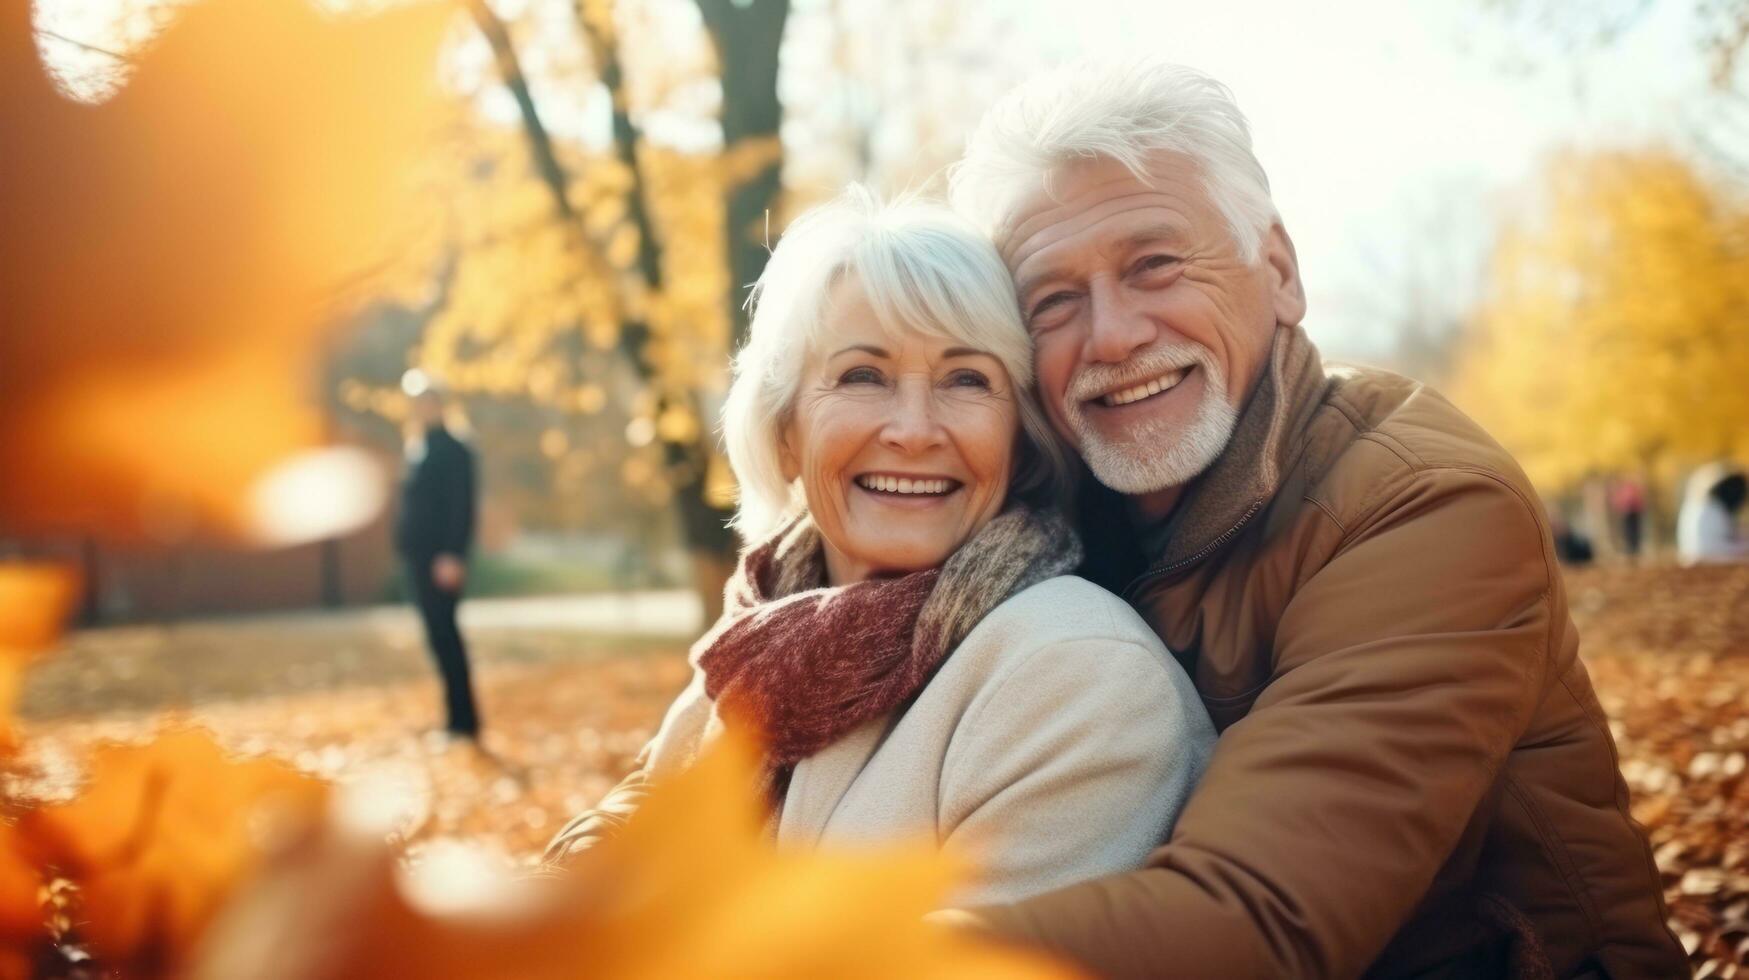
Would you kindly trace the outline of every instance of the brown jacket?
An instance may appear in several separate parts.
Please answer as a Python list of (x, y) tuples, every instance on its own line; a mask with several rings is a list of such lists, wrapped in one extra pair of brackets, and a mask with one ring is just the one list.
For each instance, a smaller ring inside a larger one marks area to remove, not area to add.
[[(1131, 599), (1185, 665), (1222, 735), (1209, 769), (1168, 839), (1144, 868), (975, 913), (996, 932), (1056, 949), (1106, 975), (1121, 977), (1442, 977), (1530, 975), (1668, 978), (1688, 975), (1684, 954), (1666, 927), (1657, 874), (1641, 831), (1632, 821), (1612, 739), (1583, 664), (1543, 512), (1525, 477), (1505, 451), (1433, 390), (1378, 370), (1326, 369), (1301, 329), (1279, 331), (1271, 360), (1223, 457), (1190, 487), (1164, 525), (1115, 534), (1090, 527), (1089, 550), (1107, 548), (1102, 576)], [(1140, 542), (1142, 562), (1123, 575), (1122, 541)], [(1107, 497), (1104, 518), (1123, 512), (1121, 501)]]

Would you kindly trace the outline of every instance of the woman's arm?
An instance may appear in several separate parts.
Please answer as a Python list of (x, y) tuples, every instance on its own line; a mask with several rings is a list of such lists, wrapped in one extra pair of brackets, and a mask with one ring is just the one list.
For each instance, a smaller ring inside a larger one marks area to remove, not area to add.
[(940, 830), (945, 847), (966, 853), (981, 871), (972, 888), (954, 898), (969, 903), (1008, 901), (1095, 876), (1138, 867), (1153, 849), (1163, 843), (1212, 750), (1216, 734), (1188, 678), (1161, 648), (1127, 640), (1095, 637), (1050, 643), (1014, 659), (979, 692), (953, 736), (942, 770)]
[(542, 870), (564, 870), (575, 857), (618, 832), (643, 803), (648, 793), (648, 775), (646, 770), (648, 751), (648, 745), (635, 761), (633, 770), (608, 792), (597, 805), (570, 820), (549, 842), (542, 857)]
[(569, 821), (548, 844), (542, 859), (542, 870), (561, 871), (578, 855), (619, 831), (644, 802), (653, 779), (689, 765), (698, 752), (711, 715), (711, 702), (705, 693), (703, 673), (695, 670), (692, 680), (672, 704), (656, 734), (637, 755), (633, 770), (594, 807)]

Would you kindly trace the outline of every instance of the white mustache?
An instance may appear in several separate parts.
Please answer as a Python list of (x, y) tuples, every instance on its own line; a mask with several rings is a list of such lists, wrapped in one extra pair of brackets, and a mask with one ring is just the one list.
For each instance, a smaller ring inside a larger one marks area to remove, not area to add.
[(1088, 365), (1080, 370), (1069, 383), (1066, 400), (1073, 406), (1152, 379), (1168, 372), (1195, 366), (1202, 368), (1209, 379), (1219, 381), (1220, 373), (1209, 352), (1198, 344), (1170, 344), (1156, 346), (1133, 353), (1122, 363), (1113, 365), (1101, 364)]

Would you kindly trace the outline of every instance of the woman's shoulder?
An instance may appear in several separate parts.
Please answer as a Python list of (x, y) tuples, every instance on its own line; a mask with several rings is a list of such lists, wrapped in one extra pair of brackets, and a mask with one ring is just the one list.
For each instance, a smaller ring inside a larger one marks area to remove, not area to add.
[[(1147, 623), (1120, 597), (1080, 577), (1062, 576), (1044, 581), (1014, 595), (989, 613), (954, 652), (930, 687), (943, 686), (942, 697), (960, 703), (961, 751), (973, 751), (969, 745), (1009, 738), (1016, 726), (1035, 730), (1047, 716), (1053, 725), (1104, 725), (1118, 720), (1138, 738), (1157, 738), (1162, 731), (1201, 740), (1208, 723), (1191, 680)], [(1136, 718), (1153, 717), (1155, 724), (1136, 727)]]
[(1057, 576), (1018, 592), (990, 611), (952, 653), (938, 677), (970, 696), (975, 689), (1001, 686), (1018, 675), (1064, 674), (1071, 689), (1103, 689), (1145, 678), (1177, 688), (1188, 681), (1180, 667), (1151, 628), (1126, 602), (1103, 588), (1077, 576)]
[(1024, 641), (1017, 645), (1029, 649), (1080, 641), (1104, 641), (1134, 645), (1163, 657), (1168, 654), (1155, 632), (1124, 600), (1104, 588), (1078, 576), (1064, 575), (1047, 579), (1013, 595), (990, 611), (966, 639), (966, 643), (1001, 638), (1008, 649), (1016, 649), (1015, 640)]

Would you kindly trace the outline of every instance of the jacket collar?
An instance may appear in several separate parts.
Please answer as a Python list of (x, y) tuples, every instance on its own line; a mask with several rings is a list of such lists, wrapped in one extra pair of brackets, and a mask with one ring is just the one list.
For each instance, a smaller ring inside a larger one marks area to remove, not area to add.
[(1268, 366), (1242, 411), (1227, 446), (1210, 468), (1187, 485), (1183, 496), (1165, 519), (1141, 529), (1149, 561), (1149, 572), (1154, 574), (1201, 559), (1225, 542), (1278, 492), (1284, 475), (1303, 449), (1305, 430), (1329, 386), (1319, 354), (1302, 327), (1277, 329)]

